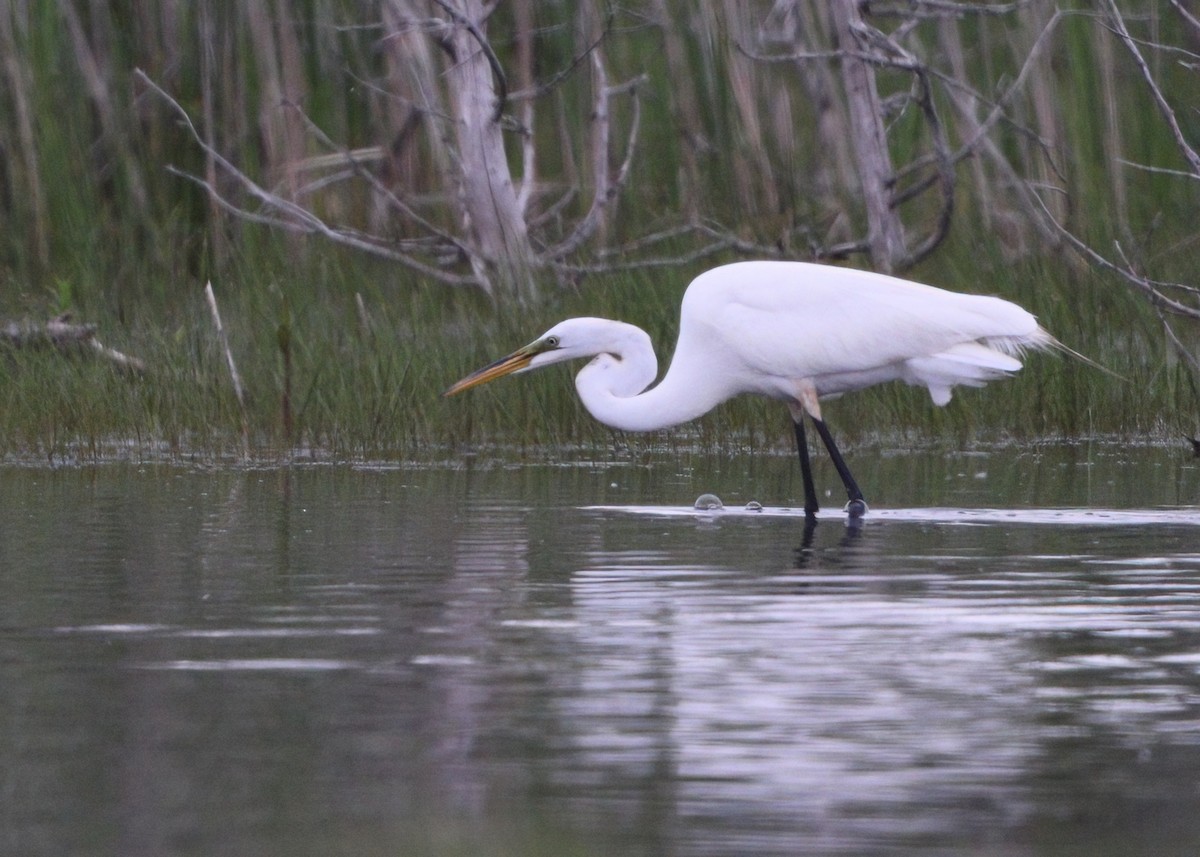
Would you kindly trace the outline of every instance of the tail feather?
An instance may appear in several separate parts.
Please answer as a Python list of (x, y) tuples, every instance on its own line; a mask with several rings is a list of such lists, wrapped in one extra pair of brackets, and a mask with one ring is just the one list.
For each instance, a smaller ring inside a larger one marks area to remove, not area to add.
[(1071, 357), (1082, 362), (1091, 367), (1120, 380), (1128, 382), (1127, 378), (1080, 353), (1058, 340), (1043, 328), (1038, 327), (1032, 335), (1016, 337), (992, 337), (984, 340), (988, 345), (1018, 357), (1028, 350), (1050, 351)]
[(1016, 358), (1020, 358), (1028, 351), (1058, 350), (1062, 349), (1071, 352), (1057, 340), (1047, 331), (1039, 326), (1032, 333), (1019, 335), (991, 336), (983, 339), (982, 343), (989, 348), (999, 351)]
[(929, 357), (915, 358), (906, 361), (909, 382), (927, 387), (934, 402), (941, 407), (950, 401), (953, 386), (981, 387), (990, 381), (1004, 377), (1020, 369), (1023, 364), (1017, 359), (976, 341), (957, 345)]
[(990, 336), (976, 341), (961, 343), (936, 354), (906, 361), (908, 383), (924, 386), (928, 389), (935, 404), (941, 406), (949, 402), (953, 387), (961, 385), (979, 387), (1022, 369), (1021, 359), (1027, 351), (1052, 351), (1071, 356), (1114, 377), (1126, 380), (1121, 376), (1063, 344), (1041, 327), (1037, 327), (1031, 334)]

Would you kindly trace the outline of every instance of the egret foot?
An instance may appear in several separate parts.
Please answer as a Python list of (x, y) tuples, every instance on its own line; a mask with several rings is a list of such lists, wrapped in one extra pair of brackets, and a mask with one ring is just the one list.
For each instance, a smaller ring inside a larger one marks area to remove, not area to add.
[(849, 501), (843, 509), (851, 519), (860, 519), (867, 513), (868, 507), (863, 499), (857, 498)]

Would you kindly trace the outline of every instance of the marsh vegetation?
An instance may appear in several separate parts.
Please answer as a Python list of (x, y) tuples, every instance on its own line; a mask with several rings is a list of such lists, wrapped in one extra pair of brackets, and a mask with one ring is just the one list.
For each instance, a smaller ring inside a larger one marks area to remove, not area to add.
[[(399, 458), (491, 443), (536, 454), (549, 445), (640, 451), (659, 444), (709, 448), (788, 449), (789, 421), (763, 402), (735, 401), (686, 430), (649, 438), (616, 436), (583, 413), (563, 372), (533, 384), (513, 382), (461, 401), (438, 398), (447, 383), (570, 315), (609, 315), (645, 326), (668, 360), (680, 295), (693, 275), (724, 260), (765, 255), (876, 267), (945, 287), (998, 294), (1029, 307), (1057, 337), (1128, 379), (1125, 384), (1070, 360), (1035, 356), (1020, 376), (934, 410), (920, 391), (884, 387), (830, 406), (840, 433), (861, 443), (1112, 435), (1159, 440), (1195, 431), (1198, 419), (1192, 285), (1199, 284), (1196, 51), (1200, 28), (1182, 3), (869, 4), (852, 50), (834, 40), (841, 3), (651, 3), (637, 10), (594, 3), (361, 3), (193, 4), (179, 2), (59, 3), (8, 5), (0, 14), (0, 147), (5, 155), (0, 203), (0, 319), (43, 321), (64, 314), (96, 326), (104, 344), (145, 361), (140, 374), (85, 353), (7, 347), (0, 362), (0, 454), (41, 458), (131, 456)], [(489, 235), (471, 198), (469, 151), (456, 130), (478, 113), (449, 72), (479, 59), (486, 43), (483, 110), (512, 182), (511, 230)], [(873, 212), (845, 66), (860, 59), (872, 76), (886, 167)], [(239, 402), (203, 290), (211, 282), (246, 393)], [(477, 14), (465, 43), (453, 26)]]

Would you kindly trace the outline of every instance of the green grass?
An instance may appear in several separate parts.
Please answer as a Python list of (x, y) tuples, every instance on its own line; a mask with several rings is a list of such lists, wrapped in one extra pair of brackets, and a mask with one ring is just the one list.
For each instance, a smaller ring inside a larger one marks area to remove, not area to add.
[[(21, 21), (5, 44), (26, 71), (32, 141), (0, 122), (0, 147), (9, 152), (0, 207), (0, 320), (49, 317), (65, 310), (99, 326), (103, 342), (144, 359), (152, 370), (135, 378), (87, 355), (0, 351), (0, 456), (56, 461), (126, 455), (147, 457), (397, 459), (489, 448), (548, 456), (568, 448), (634, 455), (640, 450), (787, 449), (793, 440), (781, 407), (749, 399), (732, 402), (689, 427), (647, 436), (620, 436), (595, 423), (577, 402), (566, 366), (501, 382), (446, 401), (439, 393), (457, 377), (527, 341), (562, 317), (587, 314), (624, 318), (649, 330), (665, 368), (675, 338), (679, 298), (692, 275), (717, 262), (593, 277), (570, 289), (546, 282), (538, 306), (495, 305), (480, 294), (432, 284), (402, 268), (226, 219), (213, 222), (209, 203), (195, 186), (165, 172), (166, 163), (203, 173), (201, 151), (166, 111), (134, 82), (132, 69), (144, 67), (199, 117), (206, 49), (216, 50), (214, 137), (228, 156), (252, 172), (272, 170), (260, 134), (262, 46), (249, 37), (241, 7), (212, 9), (212, 44), (199, 45), (197, 9), (176, 2), (173, 31), (131, 28), (120, 14), (100, 11), (84, 21), (105, 79), (89, 79), (60, 16), (37, 5), (12, 11)], [(1161, 441), (1200, 427), (1195, 377), (1171, 352), (1153, 310), (1125, 284), (1087, 269), (1062, 247), (1040, 240), (994, 170), (985, 194), (961, 165), (951, 238), (910, 277), (948, 288), (1001, 295), (1032, 309), (1060, 340), (1128, 379), (1124, 382), (1067, 357), (1032, 354), (1018, 378), (963, 392), (945, 409), (933, 408), (925, 392), (892, 385), (831, 402), (826, 416), (847, 443), (914, 444), (1104, 436)], [(853, 186), (818, 199), (811, 188), (817, 145), (811, 104), (793, 64), (755, 65), (749, 88), (734, 89), (731, 71), (747, 61), (737, 48), (738, 28), (752, 33), (762, 22), (727, 20), (703, 4), (669, 3), (670, 22), (661, 26), (619, 12), (605, 46), (614, 82), (645, 73), (643, 139), (609, 234), (615, 243), (679, 222), (684, 199), (748, 240), (770, 242), (804, 222), (818, 235), (837, 219), (861, 220)], [(1114, 163), (1111, 158), (1177, 168), (1175, 144), (1120, 46), (1100, 66), (1105, 29), (1082, 13), (1067, 20), (1011, 110), (1030, 133), (1000, 123), (995, 141), (1028, 176), (1061, 183), (1070, 227), (1112, 257), (1121, 250), (1154, 277), (1200, 284), (1194, 213), (1200, 204), (1197, 183)], [(353, 80), (381, 75), (374, 31), (352, 27), (336, 32), (322, 22), (360, 14), (357, 7), (318, 3), (279, 7), (296, 21), (310, 116), (349, 146), (375, 143), (399, 102), (367, 96)], [(996, 97), (1016, 73), (1036, 29), (1020, 16), (965, 17), (957, 23), (972, 85)], [(586, 165), (591, 86), (585, 70), (573, 75), (539, 121), (542, 178), (558, 188), (572, 181), (564, 162)], [(538, 11), (540, 74), (567, 66), (582, 37), (554, 4)], [(236, 400), (202, 293), (211, 278), (248, 395), (244, 412)], [(1193, 77), (1179, 63), (1158, 61), (1156, 66), (1189, 134), (1194, 131)], [(901, 119), (892, 138), (897, 164), (918, 155), (927, 140)], [(502, 4), (492, 25), (503, 62), (514, 49)], [(1057, 129), (1040, 128), (1032, 93), (1055, 103)], [(0, 82), (0, 113), (16, 117), (17, 88)], [(1178, 21), (1163, 15), (1154, 38), (1179, 44)], [(668, 35), (683, 45), (682, 74), (667, 67)], [(347, 221), (362, 219), (362, 194), (346, 194)], [(747, 110), (763, 123), (757, 147), (748, 144)], [(432, 182), (435, 159), (423, 150), (416, 172)], [(687, 93), (696, 111), (687, 130), (677, 113)], [(908, 78), (884, 75), (884, 90), (907, 89)], [(1123, 133), (1115, 152), (1105, 150), (1115, 124)], [(370, 320), (362, 324), (354, 296), (361, 295)], [(1057, 133), (1047, 154), (1033, 140)], [(587, 208), (586, 187), (567, 218)], [(919, 217), (925, 202), (906, 206), (906, 216)], [(109, 93), (102, 110), (90, 93)], [(951, 104), (939, 105), (953, 127)]]
[[(643, 436), (614, 433), (593, 421), (576, 399), (569, 366), (504, 380), (447, 400), (439, 394), (458, 377), (530, 340), (563, 316), (590, 314), (628, 319), (652, 332), (664, 370), (676, 333), (678, 300), (693, 270), (614, 275), (528, 311), (493, 306), (478, 296), (379, 276), (379, 267), (311, 247), (299, 279), (283, 280), (294, 251), (282, 246), (213, 284), (246, 392), (245, 412), (238, 406), (199, 280), (174, 285), (171, 300), (148, 300), (124, 309), (124, 322), (104, 301), (83, 310), (106, 344), (140, 357), (152, 368), (142, 376), (131, 376), (92, 356), (12, 350), (0, 357), (0, 455), (61, 462), (121, 456), (272, 460), (286, 459), (387, 460), (453, 455), (478, 449), (553, 456), (572, 449), (624, 455), (649, 450), (788, 450), (792, 440), (786, 413), (778, 404), (742, 397), (688, 427)], [(1120, 284), (1045, 261), (995, 265), (965, 251), (948, 252), (919, 276), (937, 285), (998, 294), (1028, 306), (1058, 338), (1126, 378), (1124, 382), (1067, 356), (1032, 353), (1018, 376), (980, 390), (960, 389), (948, 408), (934, 408), (923, 390), (888, 384), (829, 403), (825, 414), (840, 437), (853, 444), (924, 445), (1108, 436), (1137, 440), (1165, 440), (1197, 426), (1197, 396), (1183, 367), (1169, 359), (1154, 316)], [(285, 373), (279, 333), (282, 324), (289, 332), (291, 437), (284, 416)], [(25, 296), (26, 305), (57, 309), (61, 293)], [(354, 295), (360, 294), (368, 316), (364, 325)]]

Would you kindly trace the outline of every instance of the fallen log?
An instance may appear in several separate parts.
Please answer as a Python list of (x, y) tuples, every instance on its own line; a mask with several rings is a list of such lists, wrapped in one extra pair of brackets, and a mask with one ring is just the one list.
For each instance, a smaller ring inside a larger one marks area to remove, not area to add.
[(104, 345), (96, 337), (97, 326), (93, 324), (81, 324), (72, 322), (69, 316), (61, 316), (43, 323), (28, 321), (10, 321), (0, 326), (0, 343), (13, 348), (50, 348), (65, 352), (87, 350), (118, 365), (122, 369), (140, 374), (146, 371), (146, 364), (142, 360)]

